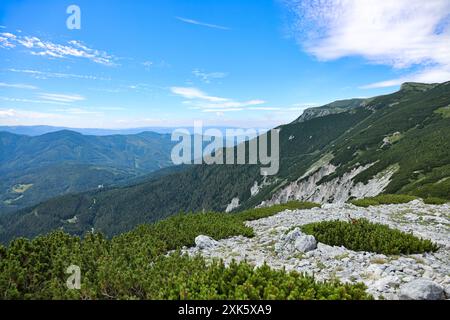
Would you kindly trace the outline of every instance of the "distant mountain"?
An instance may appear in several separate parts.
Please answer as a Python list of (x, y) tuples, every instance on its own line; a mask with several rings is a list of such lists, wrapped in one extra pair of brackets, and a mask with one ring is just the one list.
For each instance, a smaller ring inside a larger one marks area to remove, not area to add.
[(422, 197), (437, 197), (450, 199), (450, 88), (450, 82), (432, 85), (409, 83), (402, 86), (401, 90), (392, 94), (362, 100), (356, 99), (337, 102), (326, 107), (341, 110), (294, 122), (280, 127), (280, 171), (275, 177), (261, 177), (259, 165), (206, 165), (188, 166), (176, 172), (155, 176), (139, 181), (132, 185), (63, 196), (0, 218), (0, 240), (4, 242), (18, 236), (32, 237), (60, 227), (73, 234), (81, 234), (93, 228), (110, 236), (130, 229), (138, 224), (150, 222), (181, 212), (209, 210), (224, 211), (228, 209), (240, 210), (251, 207), (281, 203), (294, 199), (321, 202), (344, 202), (350, 199), (372, 196), (382, 193), (401, 193), (412, 194)]
[(172, 132), (174, 128), (156, 127), (135, 128), (125, 129), (112, 129), (90, 128), (80, 128), (60, 127), (40, 125), (41, 126), (0, 126), (0, 131), (12, 133), (20, 135), (37, 136), (49, 133), (67, 130), (80, 133), (86, 135), (95, 135), (99, 136), (114, 135), (129, 135), (136, 134), (144, 132), (153, 132), (163, 134), (167, 134)]
[(134, 135), (90, 136), (67, 130), (63, 130), (33, 137), (5, 132), (0, 132), (0, 174), (2, 178), (0, 182), (0, 213), (16, 210), (48, 199), (58, 195), (105, 187), (118, 182), (152, 172), (172, 165), (170, 155), (173, 145), (170, 135), (145, 132)]
[[(177, 128), (173, 127), (147, 127), (123, 129), (112, 129), (90, 128), (76, 128), (62, 127), (46, 126), (40, 125), (42, 126), (0, 126), (0, 132), (7, 132), (19, 135), (37, 136), (50, 133), (67, 130), (80, 133), (86, 135), (106, 136), (109, 135), (132, 135), (147, 132), (152, 132), (162, 134), (170, 134)], [(219, 129), (224, 134), (227, 129), (235, 129), (232, 127), (214, 127), (214, 129)], [(192, 135), (193, 133), (193, 127), (185, 127)], [(213, 127), (207, 126), (203, 128), (206, 130)]]

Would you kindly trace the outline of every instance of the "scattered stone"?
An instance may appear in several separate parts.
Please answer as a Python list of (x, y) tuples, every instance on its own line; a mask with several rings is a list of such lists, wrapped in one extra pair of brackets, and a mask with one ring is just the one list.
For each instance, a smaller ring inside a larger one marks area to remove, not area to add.
[(450, 285), (447, 285), (444, 290), (444, 291), (446, 298), (446, 299), (450, 299)]
[(389, 277), (382, 278), (376, 281), (373, 285), (374, 289), (381, 292), (384, 291), (389, 290), (391, 287), (398, 286), (400, 282), (400, 280), (398, 277), (394, 276), (387, 276)]

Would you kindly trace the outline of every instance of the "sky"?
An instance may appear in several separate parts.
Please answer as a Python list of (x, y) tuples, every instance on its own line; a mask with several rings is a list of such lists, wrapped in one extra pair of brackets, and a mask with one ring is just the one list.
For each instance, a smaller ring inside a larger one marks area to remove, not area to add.
[[(1, 0), (0, 5), (0, 125), (49, 125), (79, 128), (102, 128), (173, 127), (192, 126), (194, 121), (202, 121), (206, 126), (271, 127), (295, 120), (305, 108), (323, 105), (339, 99), (369, 97), (396, 91), (404, 81), (441, 82), (450, 80), (450, 0), (401, 0), (389, 1), (367, 0), (143, 0), (126, 1), (112, 0)], [(80, 29), (68, 28), (67, 21), (73, 22), (71, 12), (66, 9), (75, 4), (80, 10)]]

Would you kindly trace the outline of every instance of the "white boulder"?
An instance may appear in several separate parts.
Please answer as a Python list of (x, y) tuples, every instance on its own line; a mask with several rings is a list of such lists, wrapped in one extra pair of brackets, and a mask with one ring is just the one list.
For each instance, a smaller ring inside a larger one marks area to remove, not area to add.
[(280, 254), (293, 254), (297, 252), (304, 253), (317, 249), (317, 242), (313, 235), (307, 235), (301, 232), (299, 228), (295, 228), (295, 229), (286, 234), (282, 235), (280, 239), (275, 246), (275, 251)]
[(200, 235), (195, 238), (195, 243), (197, 248), (202, 250), (206, 249), (210, 249), (216, 247), (218, 244), (218, 242), (210, 237), (204, 235)]
[(444, 298), (444, 290), (441, 286), (434, 282), (430, 280), (424, 279), (418, 279), (407, 283), (400, 288), (400, 296), (399, 296), (401, 300), (440, 300)]

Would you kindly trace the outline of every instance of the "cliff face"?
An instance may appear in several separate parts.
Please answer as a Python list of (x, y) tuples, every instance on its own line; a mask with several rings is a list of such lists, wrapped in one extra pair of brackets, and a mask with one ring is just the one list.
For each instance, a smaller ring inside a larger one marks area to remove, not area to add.
[(261, 206), (268, 206), (287, 202), (292, 200), (309, 201), (320, 203), (344, 203), (351, 198), (355, 198), (359, 199), (378, 195), (383, 192), (390, 182), (393, 174), (400, 168), (396, 165), (391, 166), (376, 175), (365, 184), (360, 182), (356, 183), (353, 180), (357, 175), (371, 167), (373, 164), (353, 168), (352, 170), (330, 181), (320, 183), (323, 178), (333, 173), (338, 168), (331, 164), (327, 164), (309, 176), (291, 183), (273, 195), (271, 199), (261, 203)]

